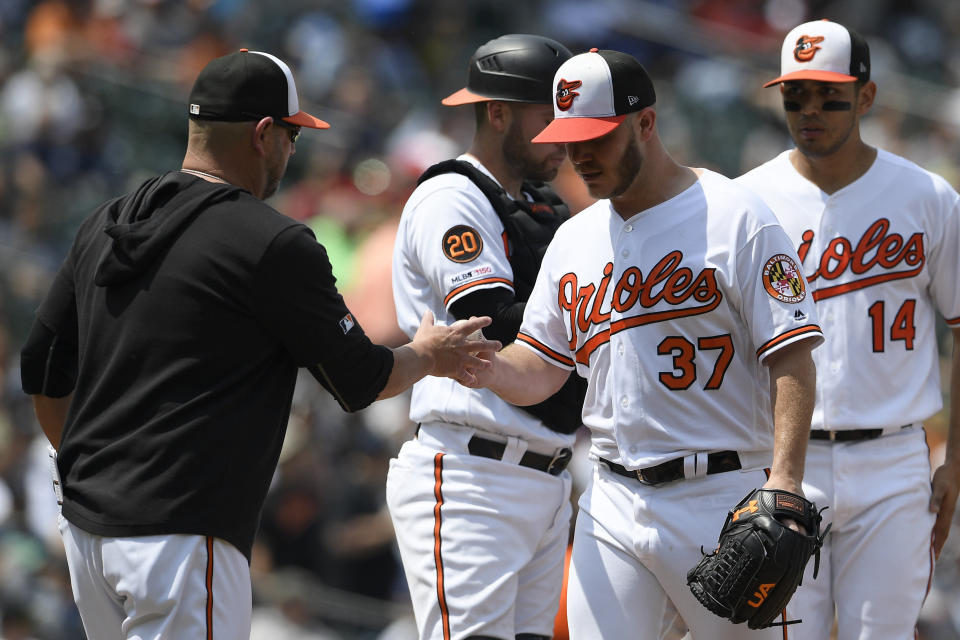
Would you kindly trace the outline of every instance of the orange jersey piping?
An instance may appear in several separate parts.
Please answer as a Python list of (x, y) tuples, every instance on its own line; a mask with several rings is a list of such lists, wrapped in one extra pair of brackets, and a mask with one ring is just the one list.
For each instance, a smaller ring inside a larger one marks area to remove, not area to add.
[(807, 325), (786, 332), (768, 341), (757, 350), (756, 354), (758, 359), (762, 357), (763, 354), (786, 341), (798, 336), (808, 334), (822, 334), (821, 328), (817, 325)]
[(523, 333), (518, 333), (516, 340), (529, 345), (546, 356), (555, 361), (566, 366), (574, 367), (574, 360), (555, 351), (528, 335)]

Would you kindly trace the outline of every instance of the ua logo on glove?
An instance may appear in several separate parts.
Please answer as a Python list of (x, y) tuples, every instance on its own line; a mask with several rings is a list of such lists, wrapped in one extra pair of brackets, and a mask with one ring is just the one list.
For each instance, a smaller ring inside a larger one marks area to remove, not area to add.
[(753, 595), (758, 600), (754, 601), (751, 600), (746, 603), (755, 608), (757, 608), (765, 601), (768, 594), (771, 589), (776, 586), (775, 582), (770, 584), (761, 584), (758, 589)]
[(735, 511), (732, 517), (732, 521), (737, 521), (742, 513), (756, 513), (759, 509), (758, 505), (757, 500), (751, 500), (748, 504), (748, 506)]
[[(820, 549), (830, 527), (820, 532), (821, 515), (816, 505), (799, 495), (780, 490), (753, 490), (729, 511), (718, 540), (717, 550), (703, 558), (687, 575), (687, 582), (693, 594), (708, 610), (735, 623), (746, 622), (750, 629), (760, 629), (775, 625), (792, 624), (799, 621), (773, 622), (781, 613), (800, 583), (807, 561), (815, 555), (813, 578), (818, 576)], [(796, 521), (801, 531), (794, 531), (780, 521), (789, 519)]]

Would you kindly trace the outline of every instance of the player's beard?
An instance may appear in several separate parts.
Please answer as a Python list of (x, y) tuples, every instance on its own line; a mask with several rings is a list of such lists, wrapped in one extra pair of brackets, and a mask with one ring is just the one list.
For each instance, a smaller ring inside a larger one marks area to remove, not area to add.
[(643, 163), (643, 156), (641, 152), (634, 136), (630, 134), (628, 143), (616, 167), (616, 182), (607, 195), (597, 196), (603, 199), (609, 199), (617, 197), (626, 192), (638, 177)]
[(525, 136), (520, 125), (519, 118), (514, 118), (507, 131), (502, 146), (502, 151), (505, 161), (515, 175), (525, 180), (550, 182), (558, 175), (559, 167), (552, 164), (549, 153), (538, 159), (534, 158), (531, 153), (531, 144), (527, 141), (533, 136)]
[(269, 163), (266, 168), (265, 185), (262, 198), (264, 200), (275, 194), (279, 188), (282, 179), (286, 171), (289, 154), (282, 149), (277, 151), (277, 162)]
[(275, 194), (279, 187), (281, 177), (272, 175), (268, 172), (266, 185), (264, 189), (263, 196), (261, 199), (265, 200)]

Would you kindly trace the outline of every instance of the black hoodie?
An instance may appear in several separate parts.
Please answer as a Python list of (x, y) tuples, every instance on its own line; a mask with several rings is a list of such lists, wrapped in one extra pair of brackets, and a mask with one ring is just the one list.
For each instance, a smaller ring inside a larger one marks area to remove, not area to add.
[(24, 391), (58, 397), (74, 392), (57, 459), (64, 490), (63, 515), (75, 525), (97, 535), (118, 536), (188, 533), (225, 538), (248, 557), (262, 504), (277, 461), (287, 421), (298, 367), (307, 367), (348, 411), (369, 405), (384, 386), (393, 364), (391, 351), (372, 344), (350, 315), (336, 289), (327, 255), (307, 228), (279, 213), (244, 190), (173, 171), (143, 183), (134, 192), (104, 204), (86, 220), (37, 315), (36, 327), (21, 354)]

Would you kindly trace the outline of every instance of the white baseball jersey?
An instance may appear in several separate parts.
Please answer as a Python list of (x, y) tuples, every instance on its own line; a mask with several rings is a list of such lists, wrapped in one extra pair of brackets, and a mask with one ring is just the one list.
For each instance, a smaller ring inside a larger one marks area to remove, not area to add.
[(938, 310), (952, 328), (960, 325), (960, 198), (945, 180), (896, 155), (880, 150), (874, 164), (860, 179), (830, 195), (799, 174), (789, 160), (789, 150), (736, 180), (759, 194), (773, 210), (796, 247), (821, 318), (827, 328), (826, 344), (814, 352), (819, 386), (811, 428), (831, 430), (881, 428), (922, 421), (942, 408), (934, 309)]
[(822, 340), (816, 309), (798, 267), (796, 252), (777, 220), (758, 197), (719, 174), (705, 170), (695, 184), (673, 198), (623, 221), (607, 200), (601, 200), (563, 224), (548, 249), (517, 340), (554, 365), (577, 370), (589, 380), (583, 421), (592, 431), (592, 453), (631, 468), (648, 467), (690, 453), (733, 449), (743, 453), (758, 452), (753, 467), (769, 465), (773, 433), (768, 372), (762, 361), (773, 352), (798, 340)]
[[(513, 272), (506, 253), (504, 227), (488, 199), (471, 180), (462, 174), (448, 173), (431, 178), (419, 186), (405, 204), (398, 230), (393, 260), (393, 289), (399, 325), (411, 338), (416, 332), (425, 309), (431, 309), (438, 323), (451, 324), (457, 319), (448, 311), (452, 303), (473, 290), (495, 287), (513, 288)], [(526, 411), (504, 401), (487, 389), (467, 389), (452, 379), (428, 376), (413, 387), (410, 417), (416, 423), (436, 422), (469, 425), (485, 431), (524, 439), (531, 451), (550, 451), (572, 444), (573, 436), (554, 432)], [(472, 155), (462, 155), (457, 159), (469, 162), (494, 178)]]

